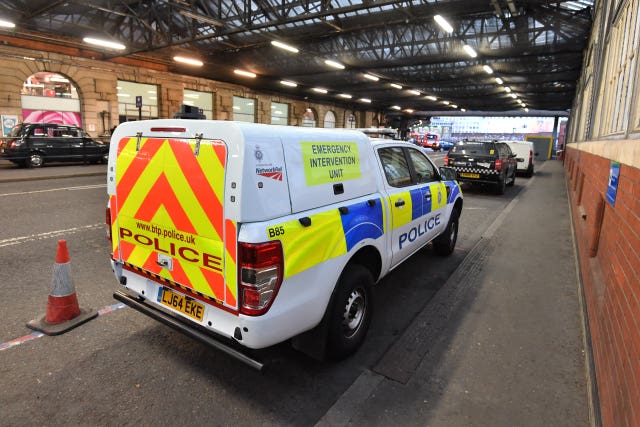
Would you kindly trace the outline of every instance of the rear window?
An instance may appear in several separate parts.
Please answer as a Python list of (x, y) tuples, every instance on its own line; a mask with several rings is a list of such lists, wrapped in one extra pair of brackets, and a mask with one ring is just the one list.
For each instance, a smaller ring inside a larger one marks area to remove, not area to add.
[(452, 153), (466, 155), (497, 155), (497, 150), (495, 143), (486, 142), (459, 142), (449, 151)]

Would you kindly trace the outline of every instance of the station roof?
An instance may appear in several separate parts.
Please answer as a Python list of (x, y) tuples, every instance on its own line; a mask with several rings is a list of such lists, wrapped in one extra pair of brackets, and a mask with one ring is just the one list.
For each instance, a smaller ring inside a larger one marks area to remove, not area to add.
[[(12, 40), (26, 40), (91, 51), (99, 58), (109, 60), (124, 58), (163, 66), (169, 71), (239, 84), (257, 90), (312, 102), (328, 102), (384, 112), (412, 110), (416, 112), (471, 111), (502, 112), (527, 109), (564, 112), (571, 108), (592, 23), (593, 0), (562, 1), (544, 0), (431, 0), (409, 1), (385, 0), (304, 0), (292, 1), (270, 0), (0, 0), (0, 19), (14, 23), (14, 28), (0, 28), (0, 39), (10, 45)], [(91, 46), (82, 40), (86, 37), (104, 39), (122, 44), (123, 50)], [(175, 57), (195, 58), (203, 62), (202, 67), (176, 62)], [(444, 17), (452, 28), (445, 30), (434, 19), (435, 14)], [(274, 41), (296, 48), (296, 52), (276, 46)], [(326, 64), (327, 59), (342, 64), (342, 69)], [(235, 70), (254, 72), (255, 78), (239, 74)], [(283, 85), (283, 80), (298, 86)]]

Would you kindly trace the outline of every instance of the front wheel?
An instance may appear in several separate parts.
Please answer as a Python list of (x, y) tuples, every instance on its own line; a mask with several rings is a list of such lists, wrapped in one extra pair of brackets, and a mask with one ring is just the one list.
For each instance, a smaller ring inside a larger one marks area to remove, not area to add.
[(361, 345), (366, 335), (372, 317), (372, 293), (371, 289), (374, 283), (371, 273), (364, 267), (360, 265), (351, 265), (344, 270), (339, 280), (334, 296), (332, 305), (330, 309), (329, 326), (327, 341), (327, 354), (329, 358), (336, 360), (342, 359), (354, 353)]
[(459, 217), (459, 212), (455, 209), (452, 213), (446, 228), (443, 233), (434, 239), (433, 244), (434, 249), (437, 255), (444, 256), (450, 255), (454, 251), (457, 240)]

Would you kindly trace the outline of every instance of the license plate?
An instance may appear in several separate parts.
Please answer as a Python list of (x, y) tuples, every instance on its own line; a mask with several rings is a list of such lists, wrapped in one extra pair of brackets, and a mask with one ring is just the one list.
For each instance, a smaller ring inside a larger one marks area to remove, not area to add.
[(479, 174), (471, 173), (460, 173), (460, 176), (464, 178), (480, 178), (480, 176)]
[(174, 292), (170, 289), (164, 287), (159, 290), (158, 301), (159, 302), (164, 305), (180, 312), (192, 318), (201, 322), (204, 316), (204, 305), (193, 299)]

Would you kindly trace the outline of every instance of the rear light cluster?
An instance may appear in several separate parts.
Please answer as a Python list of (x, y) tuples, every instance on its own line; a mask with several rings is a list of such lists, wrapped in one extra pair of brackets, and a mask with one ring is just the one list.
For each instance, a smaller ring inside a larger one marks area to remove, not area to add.
[(496, 159), (495, 162), (494, 166), (495, 170), (501, 170), (502, 166), (502, 160), (500, 159)]
[(447, 166), (449, 165), (449, 156), (447, 155), (445, 155), (444, 160), (444, 165)]
[(532, 164), (533, 162), (533, 152), (534, 151), (530, 150), (529, 160), (529, 164)]
[(245, 315), (256, 316), (266, 313), (276, 296), (283, 279), (283, 253), (280, 241), (261, 243), (240, 243), (238, 247), (238, 266), (240, 290), (240, 312)]
[(111, 218), (110, 207), (107, 207), (106, 210), (106, 217), (107, 233), (107, 237), (110, 242), (112, 239), (112, 223)]

